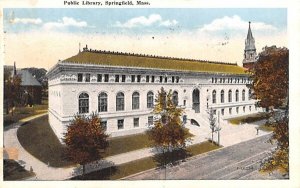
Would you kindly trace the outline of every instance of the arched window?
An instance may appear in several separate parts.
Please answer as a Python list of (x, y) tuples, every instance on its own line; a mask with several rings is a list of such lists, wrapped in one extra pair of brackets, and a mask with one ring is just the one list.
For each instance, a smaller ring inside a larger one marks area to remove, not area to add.
[(132, 95), (132, 109), (139, 109), (139, 96), (140, 96), (138, 92), (134, 92)]
[(120, 111), (124, 110), (124, 93), (120, 92), (118, 92), (116, 96), (116, 111)]
[(86, 93), (81, 93), (79, 96), (79, 114), (88, 113), (89, 113), (89, 95)]
[(224, 103), (224, 90), (221, 90), (221, 103)]
[(228, 102), (232, 102), (232, 90), (229, 90), (228, 93)]
[(178, 92), (176, 91), (174, 91), (172, 97), (172, 101), (175, 106), (179, 105), (178, 104)]
[(245, 101), (245, 90), (243, 88), (242, 93), (242, 101)]
[(213, 90), (212, 95), (212, 103), (216, 103), (216, 90)]
[(154, 104), (154, 96), (153, 92), (149, 91), (147, 94), (147, 108), (153, 108)]
[(236, 102), (240, 101), (239, 100), (239, 91), (237, 89), (235, 93)]
[(107, 112), (107, 105), (108, 107), (107, 100), (107, 94), (103, 92), (101, 92), (98, 97), (98, 111), (101, 112)]

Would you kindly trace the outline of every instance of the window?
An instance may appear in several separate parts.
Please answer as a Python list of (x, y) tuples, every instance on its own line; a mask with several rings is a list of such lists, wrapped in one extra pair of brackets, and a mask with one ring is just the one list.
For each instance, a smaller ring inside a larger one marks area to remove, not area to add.
[(213, 90), (212, 95), (212, 103), (216, 103), (216, 90)]
[(213, 114), (216, 115), (216, 110), (213, 110)]
[(176, 82), (175, 81), (175, 77), (173, 75), (172, 77), (172, 83)]
[(155, 80), (155, 76), (152, 76), (151, 79), (152, 84)]
[(102, 74), (97, 74), (97, 82), (102, 82)]
[(89, 113), (89, 95), (86, 93), (81, 93), (79, 96), (79, 114), (88, 113)]
[(164, 79), (165, 84), (166, 83), (167, 83), (168, 78), (166, 76)]
[(160, 75), (160, 83), (162, 83), (163, 79), (162, 75), (161, 77)]
[(105, 74), (104, 77), (104, 82), (108, 82), (109, 80), (109, 74)]
[(231, 116), (232, 112), (232, 108), (229, 108), (229, 113)]
[(148, 125), (153, 125), (153, 116), (148, 116)]
[(242, 101), (245, 101), (245, 90), (243, 88), (242, 93)]
[(101, 121), (101, 124), (104, 130), (106, 131), (107, 129), (107, 121)]
[(176, 79), (176, 83), (179, 83), (179, 77), (177, 75)]
[(236, 100), (237, 103), (239, 100), (239, 91), (237, 89), (235, 94)]
[(122, 75), (122, 82), (125, 82), (126, 80), (126, 76), (124, 75)]
[(107, 94), (103, 92), (101, 92), (98, 97), (98, 111), (101, 112), (107, 112), (107, 105), (108, 107), (107, 102)]
[(249, 106), (249, 111), (251, 111), (251, 106)]
[(119, 75), (115, 75), (115, 82), (119, 82)]
[(117, 127), (118, 125), (118, 130), (125, 128), (124, 127), (124, 119), (120, 119), (119, 121), (118, 119)]
[(154, 97), (153, 92), (149, 91), (147, 94), (147, 108), (153, 108)]
[(139, 93), (138, 92), (134, 92), (132, 95), (132, 109), (139, 109)]
[(228, 102), (232, 102), (232, 91), (230, 89), (228, 92)]
[(86, 74), (85, 75), (85, 82), (90, 82), (90, 74), (88, 73)]
[(83, 80), (83, 74), (82, 73), (78, 73), (78, 82), (82, 82)]
[(146, 77), (146, 81), (148, 84), (149, 80), (149, 75), (147, 75)]
[(251, 89), (249, 89), (248, 92), (248, 100), (251, 100), (251, 94), (252, 96), (251, 92)]
[(221, 114), (224, 115), (224, 109), (221, 109)]
[(134, 118), (133, 122), (134, 120), (134, 127), (139, 127), (139, 118)]
[(183, 103), (184, 106), (186, 106), (186, 100), (184, 100)]
[(212, 83), (214, 83), (214, 78), (212, 76)]
[(244, 114), (245, 113), (245, 109), (246, 107), (244, 105), (243, 110)]
[(137, 82), (140, 82), (141, 80), (141, 75), (137, 75)]
[(172, 101), (175, 106), (179, 105), (178, 104), (178, 92), (176, 91), (174, 91), (172, 97)]
[(224, 90), (221, 90), (221, 103), (224, 103)]
[(116, 96), (116, 111), (120, 111), (124, 110), (124, 93), (120, 92), (118, 92)]
[(239, 107), (236, 107), (236, 112), (238, 115), (239, 111)]
[(131, 75), (131, 82), (135, 82), (135, 75)]

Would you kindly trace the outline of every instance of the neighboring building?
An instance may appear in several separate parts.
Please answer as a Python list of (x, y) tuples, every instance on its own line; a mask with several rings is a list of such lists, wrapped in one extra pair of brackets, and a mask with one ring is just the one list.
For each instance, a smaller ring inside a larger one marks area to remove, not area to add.
[(16, 75), (20, 76), (21, 80), (22, 99), (21, 103), (25, 105), (30, 104), (41, 104), (42, 100), (42, 86), (40, 82), (27, 70), (19, 70), (16, 68), (16, 64), (14, 62), (14, 66), (4, 66), (4, 72), (8, 73), (9, 71), (10, 73), (9, 77), (10, 76), (16, 76)]
[(97, 112), (106, 126), (107, 131), (112, 137), (143, 132), (153, 123), (153, 116), (152, 112), (155, 100), (158, 91), (162, 87), (167, 90), (172, 90), (173, 94), (173, 101), (179, 106), (185, 109), (185, 114), (188, 120), (195, 121), (202, 126), (209, 126), (207, 110), (212, 107), (215, 114), (220, 114), (222, 119), (255, 113), (261, 110), (255, 106), (255, 101), (250, 98), (251, 92), (246, 85), (251, 83), (251, 81), (246, 73), (244, 68), (240, 67), (236, 64), (230, 64), (197, 60), (174, 58), (136, 54), (91, 50), (86, 46), (83, 51), (74, 56), (59, 62), (47, 73), (49, 88), (49, 121), (51, 126), (58, 137), (62, 138), (67, 126), (73, 118), (75, 114), (90, 114), (93, 112)]
[(247, 37), (245, 41), (244, 57), (243, 62), (243, 67), (247, 69), (251, 68), (253, 65), (257, 60), (257, 56), (255, 44), (255, 40), (252, 34), (251, 28), (250, 26), (251, 22), (249, 22), (249, 25)]

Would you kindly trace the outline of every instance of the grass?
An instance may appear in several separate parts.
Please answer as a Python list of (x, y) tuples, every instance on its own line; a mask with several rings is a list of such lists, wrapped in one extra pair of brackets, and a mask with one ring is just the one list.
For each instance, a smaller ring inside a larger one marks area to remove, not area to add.
[(12, 116), (12, 113), (5, 115), (4, 116), (4, 126), (7, 126), (14, 123), (18, 122), (18, 121), (27, 117), (39, 114), (46, 112), (47, 112), (48, 108), (48, 102), (47, 100), (43, 100), (41, 105), (35, 105), (32, 107), (16, 107)]
[(39, 118), (38, 118), (27, 123), (18, 129), (17, 134), (18, 140), (25, 150), (26, 150), (31, 154), (46, 164), (49, 162), (49, 166), (58, 167), (68, 166), (74, 164), (65, 159), (63, 154), (65, 147), (61, 144), (51, 128), (48, 122), (48, 116), (44, 116)]
[(73, 177), (72, 180), (114, 180), (118, 179), (137, 173), (150, 169), (160, 167), (162, 166), (163, 162), (162, 160), (166, 158), (167, 163), (171, 163), (177, 165), (179, 160), (184, 160), (185, 158), (197, 155), (211, 151), (220, 148), (220, 146), (215, 145), (208, 141), (202, 143), (190, 146), (184, 151), (181, 150), (169, 153), (167, 153), (165, 157), (161, 154), (151, 157), (149, 157), (116, 166), (114, 166), (87, 174), (85, 176), (81, 176)]
[(19, 180), (31, 177), (35, 175), (35, 173), (25, 170), (24, 167), (23, 167), (15, 161), (10, 159), (5, 159), (3, 162), (4, 165), (3, 170), (3, 179), (6, 180)]
[(266, 132), (270, 132), (274, 131), (274, 127), (270, 125), (260, 125), (258, 129)]
[(266, 113), (258, 113), (256, 114), (249, 115), (243, 116), (242, 116), (235, 118), (228, 119), (228, 121), (232, 124), (237, 125), (245, 123), (250, 123), (261, 120), (266, 119), (268, 118)]

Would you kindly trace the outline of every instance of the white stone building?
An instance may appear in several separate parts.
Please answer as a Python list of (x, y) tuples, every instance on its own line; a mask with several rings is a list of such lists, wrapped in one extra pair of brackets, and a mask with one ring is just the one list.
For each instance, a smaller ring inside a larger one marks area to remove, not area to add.
[(125, 53), (91, 50), (86, 46), (83, 50), (74, 56), (59, 62), (48, 72), (49, 92), (49, 122), (54, 131), (59, 138), (63, 138), (63, 133), (75, 114), (89, 114), (93, 112), (98, 113), (107, 128), (107, 132), (113, 136), (118, 136), (137, 133), (145, 131), (149, 125), (153, 123), (153, 117), (152, 113), (155, 96), (160, 88), (173, 91), (173, 99), (180, 107), (184, 108), (187, 119), (196, 121), (199, 125), (208, 126), (207, 113), (207, 108), (213, 108), (216, 114), (220, 113), (221, 118), (226, 118), (244, 115), (258, 112), (259, 109), (255, 107), (255, 101), (250, 98), (251, 92), (246, 85), (250, 83), (251, 81), (243, 68), (235, 64), (230, 64), (197, 60), (163, 57)]

